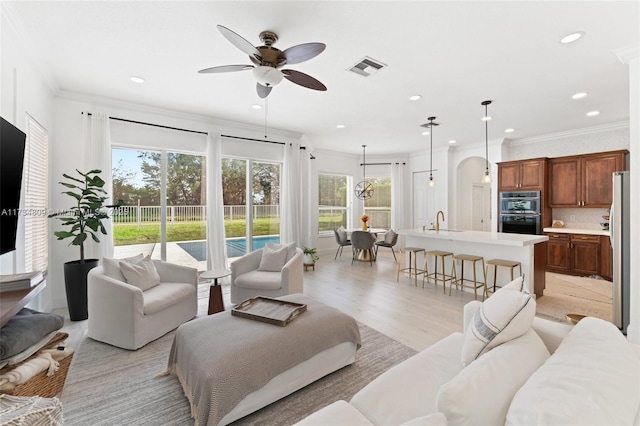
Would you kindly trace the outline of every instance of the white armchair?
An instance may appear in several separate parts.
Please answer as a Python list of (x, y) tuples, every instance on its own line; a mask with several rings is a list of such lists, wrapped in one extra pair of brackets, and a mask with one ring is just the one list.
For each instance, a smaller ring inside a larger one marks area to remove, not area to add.
[(160, 337), (197, 315), (197, 269), (154, 260), (153, 263), (160, 277), (160, 284), (144, 291), (135, 286), (114, 278), (105, 274), (102, 266), (95, 267), (88, 273), (87, 286), (88, 310), (89, 314), (88, 325), (88, 336), (93, 339), (126, 349), (135, 350)]
[(231, 302), (236, 305), (249, 298), (257, 296), (274, 297), (303, 292), (303, 253), (300, 248), (296, 248), (294, 256), (285, 263), (281, 271), (277, 272), (263, 271), (258, 270), (262, 257), (262, 248), (241, 257), (231, 263)]

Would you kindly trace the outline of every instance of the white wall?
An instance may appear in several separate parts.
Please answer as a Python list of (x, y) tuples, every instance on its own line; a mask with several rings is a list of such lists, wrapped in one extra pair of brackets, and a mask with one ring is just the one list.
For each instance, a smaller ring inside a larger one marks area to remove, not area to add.
[[(450, 164), (448, 160), (448, 153), (449, 147), (441, 147), (433, 149), (433, 179), (435, 183), (433, 190), (433, 205), (428, 204), (430, 198), (425, 206), (418, 206), (415, 208), (422, 208), (426, 210), (424, 216), (427, 222), (435, 221), (437, 211), (443, 210), (447, 227), (451, 227), (451, 213), (453, 210), (448, 196), (451, 188), (450, 169)], [(430, 151), (424, 151), (411, 154), (409, 161), (409, 166), (410, 177), (406, 181), (409, 186), (413, 184), (413, 174), (418, 173), (422, 173), (428, 180), (430, 163)], [(407, 222), (408, 228), (414, 228), (414, 209), (413, 202), (415, 195), (412, 190), (405, 198), (410, 205), (406, 205), (411, 214), (411, 216)], [(429, 225), (429, 223), (425, 223), (421, 225)]]
[[(20, 129), (25, 132), (25, 118), (27, 113), (40, 123), (49, 133), (50, 145), (54, 140), (53, 111), (53, 96), (55, 88), (34, 59), (24, 53), (29, 50), (19, 32), (14, 25), (4, 2), (0, 5), (2, 9), (0, 25), (1, 42), (0, 47), (0, 115)], [(24, 271), (24, 221), (19, 219), (16, 251), (0, 256), (0, 274), (10, 274)], [(53, 307), (49, 302), (52, 293), (51, 278), (47, 277), (48, 286), (29, 306), (39, 310), (49, 310)], [(21, 199), (21, 208), (24, 201), (24, 187)]]
[[(465, 204), (471, 200), (471, 186), (467, 184), (475, 179), (479, 182), (485, 169), (485, 158), (486, 152), (484, 144), (478, 144), (463, 148), (451, 147), (449, 154), (449, 185), (452, 189), (448, 195), (448, 204), (452, 213), (450, 227), (463, 229), (468, 228), (465, 215), (462, 211), (469, 207)], [(503, 139), (488, 141), (488, 156), (491, 179), (490, 206), (497, 206), (497, 162), (504, 161), (503, 154)], [(497, 231), (497, 222), (495, 208), (491, 208), (490, 222), (492, 231)], [(469, 159), (478, 159), (482, 161), (469, 162)], [(468, 174), (463, 171), (469, 166)]]

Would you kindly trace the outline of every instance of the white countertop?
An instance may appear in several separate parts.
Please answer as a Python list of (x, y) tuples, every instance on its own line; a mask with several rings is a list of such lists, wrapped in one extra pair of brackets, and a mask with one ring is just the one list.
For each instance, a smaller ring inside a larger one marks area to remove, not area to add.
[(397, 234), (407, 236), (436, 239), (487, 244), (509, 246), (516, 246), (521, 247), (534, 245), (543, 242), (548, 241), (548, 237), (544, 235), (534, 235), (476, 231), (450, 231), (441, 229), (440, 231), (430, 230), (424, 230), (420, 229), (413, 229), (399, 230)]
[(610, 236), (610, 230), (596, 229), (572, 228), (558, 228), (548, 227), (543, 229), (543, 232), (556, 233), (567, 233), (578, 234), (593, 235), (597, 235)]

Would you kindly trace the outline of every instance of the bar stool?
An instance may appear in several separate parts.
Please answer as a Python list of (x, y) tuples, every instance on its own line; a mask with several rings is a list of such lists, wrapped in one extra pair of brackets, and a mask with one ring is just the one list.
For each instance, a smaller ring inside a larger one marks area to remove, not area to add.
[[(477, 288), (483, 288), (482, 299), (484, 302), (486, 291), (486, 272), (484, 258), (480, 256), (464, 254), (457, 254), (453, 256), (453, 267), (455, 271), (455, 261), (460, 259), (461, 267), (461, 278), (456, 280), (453, 284), (455, 284), (457, 289), (459, 285), (464, 289), (465, 287), (474, 289), (474, 299), (477, 300)], [(473, 274), (473, 280), (464, 278), (464, 269), (465, 261), (472, 262)], [(476, 272), (477, 266), (477, 262), (482, 262), (482, 271), (485, 279), (481, 282), (478, 281)], [(465, 285), (465, 281), (472, 283), (474, 285)], [(450, 287), (450, 296), (451, 294), (451, 285)]]
[[(401, 260), (398, 264), (397, 273), (397, 282), (399, 281), (399, 277), (401, 272), (408, 272), (410, 278), (414, 276), (414, 284), (417, 288), (417, 276), (421, 274), (425, 275), (426, 271), (423, 269), (417, 269), (417, 254), (421, 252), (425, 252), (425, 248), (411, 247), (400, 248)], [(408, 252), (409, 254), (409, 268), (402, 268), (405, 264), (404, 254)], [(411, 263), (412, 257), (413, 255), (413, 268)]]
[[(489, 268), (490, 264), (494, 266), (493, 282), (493, 286), (492, 293), (495, 293), (496, 287), (501, 288), (501, 286), (496, 286), (498, 267), (506, 267), (510, 268), (510, 272), (511, 282), (514, 278), (514, 268), (517, 266), (519, 269), (521, 276), (522, 274), (522, 269), (521, 262), (517, 261), (508, 260), (500, 259), (492, 259), (487, 261), (486, 260), (485, 273), (485, 282), (488, 275)], [(489, 292), (489, 287), (488, 282), (485, 288), (485, 293)]]
[[(424, 268), (425, 272), (423, 276), (423, 289), (425, 277), (429, 280), (432, 276), (437, 286), (438, 281), (442, 281), (443, 285), (443, 293), (446, 294), (446, 282), (450, 280), (450, 286), (455, 280), (455, 269), (453, 265), (453, 253), (446, 251), (433, 250), (425, 252), (425, 264)], [(445, 258), (448, 256), (452, 256), (452, 265), (451, 274), (447, 275), (445, 271)], [(427, 261), (429, 256), (434, 256), (434, 272), (429, 274)], [(438, 273), (438, 260), (440, 259), (442, 267), (442, 272)]]

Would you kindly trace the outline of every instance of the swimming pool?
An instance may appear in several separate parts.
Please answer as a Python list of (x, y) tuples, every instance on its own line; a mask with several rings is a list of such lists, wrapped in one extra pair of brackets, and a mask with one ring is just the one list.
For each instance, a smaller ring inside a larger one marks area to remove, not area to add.
[[(198, 261), (202, 261), (206, 260), (206, 241), (200, 241), (184, 242), (176, 243), (185, 251)], [(246, 237), (238, 237), (236, 238), (227, 238), (226, 242), (227, 258), (239, 257), (245, 254), (247, 245), (246, 241)], [(268, 243), (280, 244), (280, 239), (279, 235), (272, 235), (270, 236), (258, 236), (252, 238), (253, 251), (262, 248)]]

